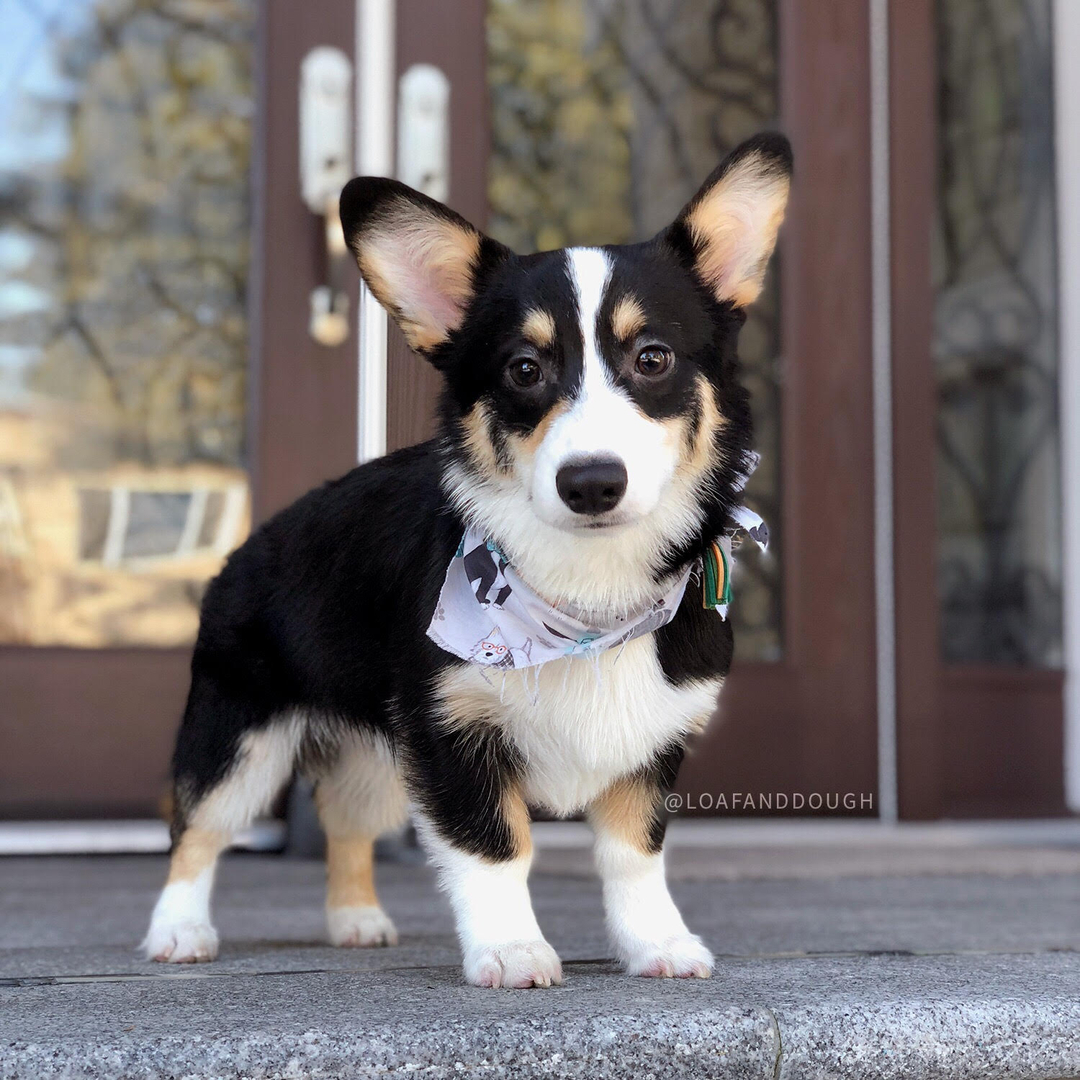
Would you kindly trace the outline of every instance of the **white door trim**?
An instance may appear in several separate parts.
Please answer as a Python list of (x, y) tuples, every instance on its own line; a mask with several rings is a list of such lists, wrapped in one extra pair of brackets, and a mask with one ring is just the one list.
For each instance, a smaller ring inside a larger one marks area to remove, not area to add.
[(1064, 764), (1067, 805), (1073, 810), (1080, 810), (1080, 63), (1080, 4), (1075, 0), (1055, 0), (1053, 11), (1054, 82), (1057, 189), (1059, 332), (1059, 387), (1062, 470), (1063, 586), (1065, 759)]
[[(396, 75), (395, 0), (356, 0), (356, 169), (362, 175), (392, 176)], [(384, 311), (362, 281), (360, 288), (358, 350), (357, 459), (361, 462), (383, 455), (387, 448), (387, 319)]]
[(892, 354), (891, 268), (890, 139), (889, 0), (870, 0), (871, 222), (872, 296), (872, 356), (874, 479), (874, 526), (876, 689), (878, 749), (878, 816), (882, 822), (892, 824), (898, 820), (896, 656), (895, 652), (895, 575), (894, 550)]

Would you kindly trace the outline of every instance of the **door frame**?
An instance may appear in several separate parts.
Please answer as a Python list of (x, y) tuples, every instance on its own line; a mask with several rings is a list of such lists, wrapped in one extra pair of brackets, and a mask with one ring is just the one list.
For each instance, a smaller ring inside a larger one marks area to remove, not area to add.
[(1058, 260), (1060, 307), (1060, 351), (1063, 514), (1064, 623), (1065, 697), (1065, 777), (1067, 806), (1074, 813), (1080, 812), (1080, 202), (1068, 195), (1080, 189), (1080, 67), (1074, 62), (1080, 45), (1080, 8), (1070, 0), (1054, 0), (1053, 18), (1054, 36), (1057, 182), (1058, 202)]

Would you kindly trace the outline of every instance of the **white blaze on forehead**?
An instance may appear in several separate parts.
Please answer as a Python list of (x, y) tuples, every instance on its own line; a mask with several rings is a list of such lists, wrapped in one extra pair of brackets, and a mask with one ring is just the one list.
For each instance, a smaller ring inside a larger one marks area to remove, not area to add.
[(576, 296), (583, 346), (583, 375), (579, 394), (583, 397), (600, 392), (610, 385), (600, 351), (598, 336), (599, 313), (611, 272), (611, 260), (604, 251), (593, 248), (572, 248), (567, 253), (569, 274)]

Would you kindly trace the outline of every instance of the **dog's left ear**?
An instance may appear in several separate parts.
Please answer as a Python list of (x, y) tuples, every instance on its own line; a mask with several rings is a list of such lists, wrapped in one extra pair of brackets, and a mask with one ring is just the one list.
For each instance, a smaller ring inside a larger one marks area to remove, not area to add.
[(345, 185), (340, 197), (340, 214), (346, 241), (356, 257), (362, 276), (376, 297), (400, 326), (410, 346), (435, 362), (439, 348), (462, 323), (483, 276), (494, 264), (513, 256), (509, 249), (490, 239), (449, 208), (393, 179), (358, 176)]
[(787, 203), (792, 171), (792, 151), (787, 138), (777, 133), (760, 134), (738, 146), (713, 173), (671, 226), (661, 235), (688, 257), (697, 275), (719, 301), (741, 309), (754, 301), (760, 294), (768, 261), (773, 251)]

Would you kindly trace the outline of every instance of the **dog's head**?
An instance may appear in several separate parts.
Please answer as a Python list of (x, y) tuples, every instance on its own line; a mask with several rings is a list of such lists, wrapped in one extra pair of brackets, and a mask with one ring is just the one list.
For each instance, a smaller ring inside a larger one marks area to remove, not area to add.
[(660, 546), (689, 542), (717, 514), (726, 515), (749, 448), (750, 422), (745, 393), (737, 381), (736, 340), (746, 307), (758, 296), (785, 208), (791, 171), (790, 145), (781, 135), (767, 134), (744, 143), (719, 166), (671, 226), (647, 243), (619, 247), (575, 248), (521, 257), (481, 233), (452, 211), (393, 180), (357, 177), (341, 193), (344, 232), (370, 288), (399, 324), (410, 345), (445, 374), (444, 433), (451, 487), (458, 502), (498, 536), (498, 520), (532, 521), (527, 527), (584, 536), (617, 535), (641, 528)]

